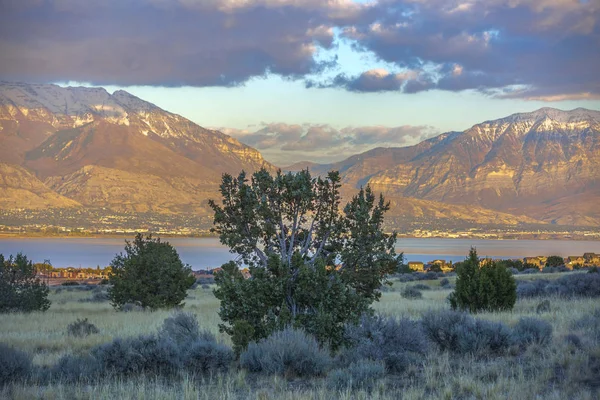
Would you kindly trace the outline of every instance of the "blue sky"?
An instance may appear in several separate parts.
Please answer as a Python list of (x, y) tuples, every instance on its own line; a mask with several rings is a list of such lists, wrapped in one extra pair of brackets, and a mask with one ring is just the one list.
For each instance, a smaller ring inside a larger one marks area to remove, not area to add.
[(389, 0), (358, 2), (347, 0), (143, 0), (93, 2), (81, 0), (24, 0), (0, 4), (0, 79), (9, 81), (50, 82), (103, 86), (109, 90), (124, 89), (167, 110), (182, 115), (203, 126), (220, 129), (259, 149), (268, 159), (280, 165), (301, 160), (332, 161), (378, 146), (405, 146), (448, 130), (463, 130), (476, 123), (542, 107), (600, 109), (600, 2), (569, 0)]

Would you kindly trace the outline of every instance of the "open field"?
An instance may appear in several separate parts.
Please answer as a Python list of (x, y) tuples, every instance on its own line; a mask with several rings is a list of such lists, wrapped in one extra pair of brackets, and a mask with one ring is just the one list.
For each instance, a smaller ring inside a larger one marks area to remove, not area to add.
[[(525, 350), (497, 356), (479, 357), (432, 350), (402, 374), (389, 374), (378, 380), (372, 390), (337, 390), (327, 387), (326, 378), (299, 379), (251, 374), (240, 368), (233, 368), (228, 373), (199, 378), (182, 374), (176, 380), (145, 376), (99, 382), (42, 384), (36, 381), (11, 384), (0, 390), (0, 398), (15, 399), (258, 399), (420, 399), (427, 398), (462, 399), (598, 399), (600, 394), (600, 344), (594, 331), (573, 328), (573, 323), (600, 309), (598, 299), (565, 299), (554, 297), (518, 299), (513, 312), (479, 313), (476, 318), (502, 322), (512, 327), (522, 317), (535, 317), (549, 322), (553, 328), (552, 340), (546, 345), (533, 344)], [(116, 337), (128, 337), (154, 332), (171, 313), (167, 311), (147, 312), (141, 311), (115, 312), (108, 302), (80, 302), (92, 296), (93, 291), (65, 287), (51, 290), (52, 307), (45, 313), (1, 315), (0, 342), (24, 350), (32, 355), (34, 364), (52, 366), (64, 354), (84, 354), (97, 345), (111, 341)], [(400, 296), (403, 288), (416, 284), (395, 281), (392, 287), (374, 307), (379, 314), (418, 319), (427, 311), (449, 309), (446, 298), (452, 290), (440, 287), (440, 280), (417, 282), (428, 285), (431, 289), (422, 291), (423, 299), (409, 300)], [(230, 345), (229, 337), (218, 332), (218, 303), (210, 289), (198, 287), (190, 292), (184, 309), (196, 315), (202, 328), (215, 333), (220, 342)], [(101, 332), (82, 338), (67, 335), (67, 326), (78, 318), (88, 318)], [(566, 274), (517, 275), (517, 279), (555, 279)], [(538, 314), (535, 309), (542, 300), (550, 300), (550, 311)], [(568, 335), (576, 335), (579, 341)]]

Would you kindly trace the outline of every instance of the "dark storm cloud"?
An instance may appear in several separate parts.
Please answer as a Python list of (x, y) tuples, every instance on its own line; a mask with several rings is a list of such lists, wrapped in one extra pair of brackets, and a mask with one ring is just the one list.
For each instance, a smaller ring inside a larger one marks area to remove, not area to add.
[[(381, 0), (368, 13), (369, 17), (344, 29), (344, 37), (355, 42), (356, 47), (373, 52), (382, 60), (402, 70), (417, 72), (415, 79), (404, 81), (399, 90), (409, 93), (433, 89), (456, 91), (470, 89), (485, 91), (496, 88), (501, 92), (510, 86), (520, 86), (522, 90), (511, 90), (509, 95), (523, 97), (551, 100), (562, 98), (588, 98), (600, 96), (600, 23), (600, 2), (573, 0)], [(330, 81), (320, 85), (353, 88), (360, 83), (362, 75), (340, 81)], [(364, 91), (370, 91), (377, 85), (371, 85)], [(389, 84), (379, 90), (390, 90)], [(387, 79), (395, 74), (391, 70)]]
[[(252, 77), (273, 73), (292, 78), (320, 71), (331, 64), (331, 60), (317, 62), (314, 56), (318, 47), (331, 48), (333, 38), (332, 21), (351, 17), (353, 7), (343, 7), (321, 1), (317, 7), (308, 2), (280, 1), (117, 0), (69, 0), (8, 2), (4, 0), (0, 5), (0, 78), (11, 80), (38, 81), (81, 81), (99, 84), (134, 85), (193, 86), (236, 85)], [(305, 4), (301, 8), (294, 3)]]
[[(562, 0), (382, 0), (361, 4), (348, 0), (0, 0), (0, 79), (32, 81), (80, 81), (100, 84), (181, 86), (231, 86), (271, 73), (294, 79), (305, 79), (307, 87), (337, 87), (356, 92), (395, 91), (413, 93), (434, 89), (453, 91), (473, 89), (496, 96), (532, 98), (550, 100), (600, 97), (600, 1)], [(357, 51), (369, 52), (386, 65), (386, 70), (372, 66), (355, 75), (349, 74), (342, 64), (336, 77), (323, 74), (336, 64), (335, 57), (325, 60), (316, 56), (318, 49), (335, 49), (334, 31), (340, 28), (342, 40), (348, 40)]]

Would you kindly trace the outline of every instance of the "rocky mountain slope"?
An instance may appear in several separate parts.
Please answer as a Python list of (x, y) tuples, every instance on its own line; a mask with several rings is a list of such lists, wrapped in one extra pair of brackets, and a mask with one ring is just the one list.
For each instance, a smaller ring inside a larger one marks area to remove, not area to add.
[[(0, 161), (28, 169), (49, 188), (86, 206), (95, 207), (106, 207), (117, 210), (138, 211), (179, 212), (183, 210), (197, 212), (205, 209), (207, 197), (215, 195), (222, 173), (228, 172), (237, 174), (240, 170), (253, 171), (263, 166), (274, 169), (257, 151), (220, 132), (205, 129), (178, 115), (167, 112), (124, 91), (118, 91), (111, 95), (102, 88), (64, 88), (52, 85), (18, 84), (4, 83), (0, 85)], [(63, 206), (59, 200), (54, 206)]]
[(600, 225), (600, 207), (594, 207), (600, 200), (600, 112), (583, 109), (564, 111), (544, 107), (536, 112), (516, 114), (498, 120), (482, 122), (463, 132), (450, 132), (411, 147), (391, 149), (376, 149), (350, 158), (340, 163), (326, 166), (312, 166), (312, 170), (318, 173), (323, 169), (340, 166), (346, 182), (357, 186), (369, 183), (375, 190), (384, 192), (389, 196), (399, 196), (464, 205), (472, 205), (518, 215), (523, 214), (535, 219), (553, 223), (579, 225)]
[(42, 182), (25, 169), (16, 165), (0, 163), (0, 209), (42, 209), (50, 207), (68, 208), (79, 207), (82, 205), (69, 198), (60, 195), (49, 188)]

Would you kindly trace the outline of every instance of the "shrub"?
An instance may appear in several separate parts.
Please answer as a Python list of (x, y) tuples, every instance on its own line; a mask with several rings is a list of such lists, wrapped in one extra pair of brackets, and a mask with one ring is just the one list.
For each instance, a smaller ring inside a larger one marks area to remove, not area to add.
[(100, 365), (97, 360), (97, 359), (89, 355), (83, 356), (63, 355), (51, 369), (51, 374), (52, 378), (69, 383), (85, 380), (89, 381), (97, 379), (101, 375)]
[(421, 299), (422, 297), (422, 293), (414, 287), (407, 287), (402, 290), (401, 295), (403, 298), (410, 299)]
[(385, 368), (382, 362), (366, 360), (361, 360), (344, 369), (337, 369), (330, 372), (327, 376), (327, 385), (330, 389), (339, 390), (349, 389), (356, 390), (372, 390), (377, 381), (385, 376)]
[(0, 312), (22, 312), (45, 311), (49, 308), (51, 303), (48, 299), (49, 290), (48, 286), (37, 277), (35, 268), (32, 263), (23, 253), (18, 253), (16, 257), (11, 256), (7, 259), (0, 253)]
[(210, 340), (199, 339), (189, 344), (187, 344), (182, 356), (184, 365), (190, 372), (204, 374), (216, 372), (227, 372), (235, 358), (234, 352), (228, 347)]
[(402, 274), (398, 276), (398, 280), (401, 282), (410, 282), (418, 280), (418, 278), (416, 274), (423, 275), (415, 271), (415, 273), (411, 274)]
[(124, 339), (118, 338), (114, 339), (113, 342), (101, 345), (94, 348), (91, 353), (97, 359), (102, 370), (109, 374), (116, 376), (128, 376), (143, 373), (159, 375), (168, 375), (177, 371), (181, 364), (179, 349), (173, 341), (167, 338), (159, 338), (155, 335), (142, 336)]
[(444, 288), (450, 286), (450, 281), (446, 278), (445, 278), (440, 281), (440, 286)]
[[(159, 336), (172, 339), (176, 344), (180, 345), (188, 342), (192, 342), (200, 338), (200, 331), (198, 322), (196, 316), (191, 313), (181, 312), (183, 311), (177, 311), (163, 321), (162, 327), (159, 330)], [(208, 333), (204, 335), (210, 335), (206, 339), (214, 341), (214, 337)]]
[(549, 300), (545, 300), (541, 302), (536, 306), (536, 313), (539, 314), (552, 311), (551, 310), (551, 305)]
[(545, 321), (534, 318), (524, 317), (526, 318), (520, 318), (518, 322), (513, 329), (513, 338), (514, 342), (522, 346), (533, 344), (538, 344), (543, 345), (547, 344), (551, 341), (553, 329), (551, 324)]
[(575, 297), (600, 297), (600, 275), (590, 275), (579, 273), (563, 276), (553, 281), (541, 280), (537, 280), (529, 282), (519, 282), (517, 290), (519, 297), (531, 297), (553, 295), (572, 298)]
[(592, 338), (596, 340), (600, 340), (600, 309), (596, 309), (594, 312), (584, 316), (571, 324), (571, 328), (577, 330), (585, 331), (591, 333)]
[(98, 328), (93, 324), (89, 322), (87, 318), (83, 319), (78, 318), (76, 321), (68, 325), (67, 330), (68, 335), (77, 337), (81, 337), (88, 336), (91, 334), (95, 334), (99, 333)]
[(76, 281), (66, 281), (60, 284), (63, 286), (79, 286), (79, 283)]
[(145, 238), (139, 233), (133, 242), (126, 241), (125, 250), (125, 255), (119, 254), (111, 261), (112, 271), (110, 282), (113, 286), (108, 290), (109, 296), (114, 307), (120, 309), (124, 304), (133, 302), (150, 309), (167, 308), (179, 306), (185, 298), (188, 290), (195, 281), (190, 268), (182, 263), (176, 250), (167, 242), (162, 242), (149, 236)]
[(26, 379), (31, 374), (32, 368), (32, 361), (28, 354), (24, 352), (4, 344), (0, 343), (0, 387), (8, 383)]
[(499, 322), (494, 322), (472, 318), (467, 314), (455, 311), (442, 311), (438, 312), (429, 312), (424, 315), (422, 320), (423, 328), (427, 337), (438, 345), (441, 350), (453, 352), (459, 354), (473, 354), (477, 355), (500, 354), (507, 350), (512, 345), (512, 333), (509, 327)]
[(341, 360), (346, 363), (350, 363), (365, 359), (384, 362), (387, 371), (394, 373), (403, 373), (411, 363), (414, 363), (427, 353), (429, 344), (419, 323), (406, 319), (398, 319), (382, 317), (372, 317), (364, 316), (358, 325), (349, 325), (346, 330), (347, 347), (340, 355)]
[(587, 273), (596, 273), (596, 274), (600, 273), (600, 270), (598, 266), (594, 266), (590, 268), (589, 269)]
[(250, 343), (245, 351), (240, 355), (240, 366), (251, 372), (260, 372), (268, 374), (290, 375), (303, 377), (310, 376), (320, 376), (325, 374), (332, 362), (328, 350), (320, 347), (316, 339), (303, 331), (287, 327), (282, 331), (275, 332), (265, 339)]
[(549, 281), (541, 279), (538, 279), (530, 281), (518, 281), (517, 288), (517, 296), (520, 298), (529, 298), (541, 296), (547, 294), (545, 289), (549, 282)]
[(512, 310), (516, 301), (516, 283), (514, 278), (508, 270), (500, 264), (495, 262), (488, 262), (481, 265), (475, 249), (471, 248), (469, 256), (457, 270), (456, 290), (449, 297), (452, 308), (471, 312)]

